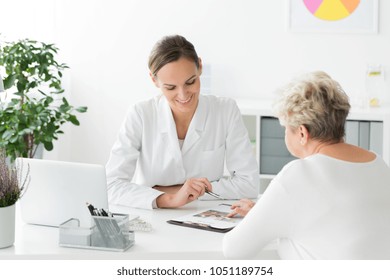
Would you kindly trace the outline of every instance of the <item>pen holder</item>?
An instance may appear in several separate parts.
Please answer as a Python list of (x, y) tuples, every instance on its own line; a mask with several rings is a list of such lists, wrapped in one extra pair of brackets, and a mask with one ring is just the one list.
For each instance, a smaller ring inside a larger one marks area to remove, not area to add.
[(91, 216), (92, 221), (92, 225), (90, 228), (80, 227), (79, 220), (73, 218), (66, 221), (60, 225), (59, 232), (60, 232), (59, 245), (65, 247), (71, 247), (103, 250), (116, 251), (124, 251), (131, 247), (134, 243), (134, 232), (129, 231), (129, 216), (121, 214), (114, 214), (113, 217), (95, 216)]

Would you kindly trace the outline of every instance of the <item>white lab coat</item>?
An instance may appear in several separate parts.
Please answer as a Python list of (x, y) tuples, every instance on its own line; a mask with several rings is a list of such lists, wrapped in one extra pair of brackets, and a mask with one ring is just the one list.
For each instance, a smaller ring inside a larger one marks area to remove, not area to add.
[[(153, 202), (162, 192), (151, 188), (156, 185), (169, 185), (182, 184), (189, 178), (205, 177), (212, 183), (213, 191), (226, 199), (253, 198), (257, 196), (259, 187), (259, 181), (258, 168), (240, 112), (236, 104), (232, 99), (200, 94), (198, 106), (189, 127), (182, 149), (180, 150), (176, 128), (172, 113), (167, 100), (162, 94), (152, 99), (141, 102), (131, 107), (121, 128), (117, 139), (113, 147), (106, 167), (108, 186), (109, 203), (140, 208), (152, 209)], [(227, 169), (230, 173), (230, 177), (223, 177), (225, 159)], [(212, 199), (206, 193), (201, 199)]]

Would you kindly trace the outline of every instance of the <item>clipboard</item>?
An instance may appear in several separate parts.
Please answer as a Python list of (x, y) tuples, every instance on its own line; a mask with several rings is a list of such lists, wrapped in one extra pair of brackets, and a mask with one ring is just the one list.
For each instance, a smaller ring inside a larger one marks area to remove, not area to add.
[(205, 230), (223, 233), (225, 233), (233, 229), (244, 217), (239, 216), (230, 218), (227, 218), (226, 215), (231, 212), (229, 205), (223, 204), (217, 205), (219, 206), (212, 207), (190, 214), (173, 219), (167, 221), (167, 223), (175, 225)]

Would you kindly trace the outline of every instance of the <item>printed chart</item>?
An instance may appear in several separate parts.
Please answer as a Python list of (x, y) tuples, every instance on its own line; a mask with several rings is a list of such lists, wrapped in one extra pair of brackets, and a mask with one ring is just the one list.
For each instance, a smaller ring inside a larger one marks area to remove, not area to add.
[(360, 0), (303, 0), (306, 7), (310, 12), (312, 14), (316, 17), (323, 20), (333, 21), (337, 21), (345, 18), (351, 15), (356, 9), (360, 3)]

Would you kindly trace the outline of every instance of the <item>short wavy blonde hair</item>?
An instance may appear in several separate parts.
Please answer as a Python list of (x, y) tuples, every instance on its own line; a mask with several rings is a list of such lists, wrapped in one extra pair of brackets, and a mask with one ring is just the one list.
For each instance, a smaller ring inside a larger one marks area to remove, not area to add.
[(345, 137), (345, 124), (350, 108), (348, 97), (338, 82), (334, 80), (327, 74), (321, 71), (315, 71), (307, 74), (293, 81), (285, 87), (280, 90), (281, 97), (275, 104), (275, 112), (282, 125), (288, 125), (293, 128), (297, 128), (303, 124), (309, 132), (311, 138), (324, 142), (339, 142)]

